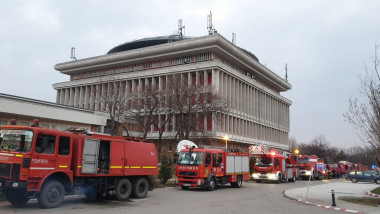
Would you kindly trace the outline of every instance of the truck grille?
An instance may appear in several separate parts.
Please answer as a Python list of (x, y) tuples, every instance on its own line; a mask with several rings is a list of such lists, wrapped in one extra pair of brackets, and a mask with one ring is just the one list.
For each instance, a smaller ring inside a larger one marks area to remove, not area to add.
[(0, 163), (0, 176), (7, 177), (9, 177), (10, 176), (11, 166), (10, 164)]
[(197, 176), (197, 172), (182, 171), (181, 172), (180, 170), (179, 175), (186, 176)]
[(307, 166), (300, 166), (297, 168), (302, 169), (307, 169)]
[(12, 169), (11, 178), (17, 180), (19, 179), (21, 165), (19, 164), (12, 164)]

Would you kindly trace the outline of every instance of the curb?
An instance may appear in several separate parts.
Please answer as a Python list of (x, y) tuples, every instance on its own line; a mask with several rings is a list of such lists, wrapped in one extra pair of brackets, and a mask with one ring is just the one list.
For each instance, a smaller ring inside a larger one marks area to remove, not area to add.
[(379, 194), (376, 194), (369, 191), (367, 191), (366, 194), (370, 196), (375, 198), (379, 198), (380, 196)]
[(300, 199), (294, 198), (286, 194), (284, 190), (283, 192), (283, 195), (287, 198), (300, 202), (304, 204), (318, 207), (333, 210), (340, 211), (349, 213), (364, 214), (365, 214), (365, 212), (353, 210), (342, 208), (330, 206), (317, 204), (314, 204), (310, 202)]

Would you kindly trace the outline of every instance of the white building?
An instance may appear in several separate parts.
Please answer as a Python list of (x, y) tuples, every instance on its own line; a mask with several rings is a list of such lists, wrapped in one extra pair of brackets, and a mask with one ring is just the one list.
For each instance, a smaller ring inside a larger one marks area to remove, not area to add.
[(29, 126), (33, 124), (34, 119), (38, 119), (41, 127), (61, 130), (65, 130), (70, 127), (81, 128), (93, 131), (94, 132), (102, 132), (103, 128), (106, 124), (107, 117), (98, 114), (91, 110), (87, 110), (58, 104), (39, 100), (21, 97), (0, 93), (0, 127), (4, 125), (9, 125), (12, 119), (16, 119), (18, 125)]
[[(279, 94), (291, 89), (291, 85), (260, 63), (256, 56), (249, 52), (236, 46), (218, 34), (194, 38), (180, 38), (176, 36), (159, 37), (143, 39), (129, 42), (111, 49), (108, 54), (84, 59), (56, 64), (55, 69), (66, 75), (70, 75), (70, 81), (53, 84), (54, 89), (57, 90), (57, 104), (67, 105), (78, 108), (101, 111), (105, 111), (105, 105), (96, 98), (97, 94), (93, 91), (109, 88), (109, 84), (104, 77), (110, 77), (114, 80), (120, 81), (121, 90), (132, 91), (151, 83), (158, 84), (161, 90), (168, 83), (166, 76), (179, 73), (189, 79), (195, 78), (202, 83), (211, 85), (219, 91), (232, 105), (232, 113), (222, 116), (222, 123), (217, 125), (215, 121), (205, 118), (204, 127), (211, 137), (223, 143), (222, 137), (227, 134), (230, 141), (243, 146), (255, 144), (260, 145), (267, 145), (274, 148), (288, 149), (289, 117), (289, 108), (292, 102)], [(154, 139), (157, 135), (153, 129), (148, 137)], [(166, 136), (170, 136), (173, 131), (168, 126)]]

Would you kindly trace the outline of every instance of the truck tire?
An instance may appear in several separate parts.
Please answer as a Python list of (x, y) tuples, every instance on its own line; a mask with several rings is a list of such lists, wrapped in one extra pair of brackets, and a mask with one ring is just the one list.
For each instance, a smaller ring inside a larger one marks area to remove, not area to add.
[(143, 177), (139, 177), (141, 178), (136, 178), (132, 183), (132, 197), (137, 198), (145, 198), (148, 193), (149, 187), (149, 183), (147, 179)]
[(46, 209), (50, 208), (54, 208), (57, 207), (63, 202), (65, 194), (65, 190), (63, 185), (61, 182), (54, 180), (50, 180), (52, 181), (47, 181), (42, 187), (40, 192), (38, 195), (38, 202), (39, 206)]
[(22, 191), (8, 191), (6, 195), (8, 200), (12, 205), (17, 206), (22, 206), (26, 204), (30, 199), (26, 197), (26, 193)]
[(282, 180), (282, 176), (281, 172), (278, 176), (276, 183), (280, 184)]
[(211, 178), (209, 182), (209, 184), (207, 188), (208, 191), (213, 191), (215, 189), (216, 185), (216, 183), (215, 178)]
[(242, 186), (242, 181), (243, 183), (242, 178), (241, 176), (237, 176), (237, 182), (235, 182), (231, 183), (231, 186), (235, 188), (241, 188)]
[(123, 178), (118, 181), (116, 187), (116, 199), (121, 201), (128, 200), (131, 194), (132, 187), (131, 183), (128, 178)]

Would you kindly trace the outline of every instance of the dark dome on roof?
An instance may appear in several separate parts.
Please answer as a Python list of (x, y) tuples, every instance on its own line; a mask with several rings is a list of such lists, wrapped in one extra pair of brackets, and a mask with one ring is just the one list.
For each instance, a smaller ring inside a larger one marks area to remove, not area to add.
[[(170, 35), (168, 36), (162, 36), (145, 38), (124, 43), (113, 48), (109, 51), (108, 50), (107, 54), (111, 54), (126, 51), (142, 48), (147, 47), (164, 44), (193, 38), (194, 37), (181, 37), (178, 35)], [(244, 49), (237, 46), (236, 45), (237, 48), (245, 53), (251, 57), (255, 60), (259, 62), (259, 60), (255, 55), (248, 51)]]
[(186, 39), (193, 38), (191, 37), (180, 37), (177, 35), (171, 35), (169, 36), (164, 36), (145, 38), (137, 40), (136, 40), (119, 45), (111, 49), (107, 54), (109, 54), (136, 49), (147, 47), (164, 44), (167, 43), (174, 42)]

